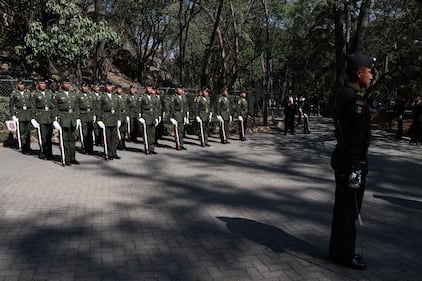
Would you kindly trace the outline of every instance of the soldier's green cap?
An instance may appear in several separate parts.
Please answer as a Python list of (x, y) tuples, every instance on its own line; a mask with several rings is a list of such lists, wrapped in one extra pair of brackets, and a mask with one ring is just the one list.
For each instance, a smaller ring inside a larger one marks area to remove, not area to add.
[(47, 79), (43, 78), (39, 78), (35, 80), (39, 83), (46, 83), (49, 81)]
[(70, 81), (69, 77), (62, 77), (60, 81), (62, 83), (70, 83)]
[(104, 84), (107, 85), (113, 85), (111, 81), (107, 80), (107, 82), (106, 80)]
[(24, 84), (24, 80), (22, 78), (18, 78), (16, 82), (16, 84)]
[(374, 59), (367, 55), (354, 53), (346, 56), (347, 67), (350, 69), (354, 69), (356, 68), (363, 67), (372, 68), (374, 63)]

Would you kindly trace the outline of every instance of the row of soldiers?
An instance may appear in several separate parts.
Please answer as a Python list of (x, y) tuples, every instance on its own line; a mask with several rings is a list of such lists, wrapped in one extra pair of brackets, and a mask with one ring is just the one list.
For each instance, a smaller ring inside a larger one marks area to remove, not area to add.
[(126, 95), (121, 85), (114, 86), (110, 81), (104, 82), (104, 90), (100, 92), (100, 84), (83, 82), (78, 90), (73, 90), (71, 83), (67, 77), (60, 81), (59, 89), (54, 92), (48, 89), (46, 80), (42, 79), (36, 80), (36, 89), (32, 91), (26, 90), (24, 80), (17, 80), (16, 87), (10, 97), (10, 113), (15, 123), (19, 147), (24, 154), (30, 154), (30, 133), (33, 128), (37, 128), (41, 159), (52, 159), (52, 137), (53, 129), (58, 130), (63, 165), (80, 164), (75, 158), (76, 146), (76, 138), (78, 133), (84, 153), (93, 153), (95, 144), (100, 144), (104, 146), (104, 157), (109, 160), (120, 159), (117, 153), (118, 148), (125, 149), (127, 141), (137, 142), (138, 135), (143, 137), (145, 154), (155, 154), (155, 147), (164, 130), (164, 123), (170, 123), (173, 127), (177, 150), (186, 150), (183, 139), (185, 134), (185, 125), (189, 124), (191, 116), (198, 127), (198, 136), (202, 146), (208, 146), (208, 136), (211, 122), (215, 119), (219, 121), (221, 143), (228, 143), (229, 133), (229, 125), (232, 121), (232, 110), (236, 107), (236, 116), (239, 121), (239, 134), (242, 141), (246, 140), (245, 136), (248, 108), (245, 92), (241, 92), (234, 108), (228, 97), (228, 90), (224, 89), (219, 97), (214, 117), (211, 108), (209, 94), (207, 89), (200, 90), (195, 98), (193, 106), (190, 113), (184, 89), (182, 85), (175, 86), (175, 92), (166, 104), (160, 95), (160, 91), (150, 83), (145, 83), (145, 93), (139, 95), (135, 86), (131, 85)]

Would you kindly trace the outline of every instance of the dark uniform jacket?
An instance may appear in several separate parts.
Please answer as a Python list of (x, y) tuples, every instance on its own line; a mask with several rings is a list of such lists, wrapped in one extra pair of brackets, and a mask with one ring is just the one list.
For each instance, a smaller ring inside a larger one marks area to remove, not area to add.
[(197, 97), (197, 104), (196, 102), (197, 108), (197, 116), (199, 116), (203, 122), (209, 122), (210, 108), (210, 103), (208, 99), (206, 97), (200, 96), (201, 97)]
[(58, 113), (58, 117), (60, 121), (60, 125), (65, 128), (76, 127), (76, 120), (79, 116), (78, 98), (77, 94), (73, 91), (68, 91), (67, 94), (61, 90), (56, 93), (54, 98), (57, 108)]
[(153, 96), (154, 95), (150, 95), (146, 94), (142, 96), (141, 95), (140, 102), (141, 115), (144, 119), (147, 125), (151, 125), (155, 123), (155, 110), (154, 108), (155, 100)]
[(34, 118), (35, 113), (35, 109), (33, 96), (29, 91), (25, 90), (21, 93), (20, 91), (16, 90), (14, 90), (11, 94), (9, 101), (10, 116), (14, 115), (18, 117), (20, 121), (29, 121), (33, 118)]
[(228, 97), (220, 96), (219, 100), (218, 98), (217, 111), (217, 115), (221, 115), (224, 121), (226, 121), (230, 120), (230, 115), (231, 117), (230, 110), (230, 101)]
[(79, 116), (79, 119), (80, 117), (82, 123), (86, 123), (91, 122), (93, 121), (94, 111), (94, 95), (90, 93), (86, 93), (80, 92), (78, 95)]
[(370, 109), (365, 99), (363, 92), (358, 92), (350, 83), (339, 89), (334, 98), (335, 114), (334, 118), (335, 124), (335, 134), (337, 141), (337, 145), (332, 156), (332, 166), (335, 170), (349, 174), (352, 170), (356, 170), (364, 168), (366, 171), (367, 154), (370, 136)]
[(137, 95), (135, 93), (134, 95), (128, 94), (126, 100), (126, 104), (128, 112), (128, 114), (131, 118), (135, 118), (138, 117), (138, 99), (139, 99)]
[(242, 97), (240, 97), (237, 103), (237, 112), (238, 116), (242, 116), (243, 118), (247, 117), (248, 111), (248, 103), (246, 99)]
[(109, 127), (116, 126), (118, 121), (120, 109), (120, 98), (115, 94), (111, 94), (111, 98), (108, 93), (104, 93), (101, 95), (100, 102), (101, 114), (104, 124)]
[(36, 91), (33, 93), (34, 97), (34, 101), (36, 112), (36, 120), (41, 124), (52, 124), (57, 114), (55, 106), (53, 99), (53, 94), (50, 90), (46, 90), (44, 95), (41, 91)]
[(184, 121), (183, 118), (188, 116), (187, 115), (188, 109), (188, 105), (187, 100), (185, 95), (175, 95), (173, 98), (172, 106), (171, 110), (172, 114), (171, 114), (174, 119), (179, 123)]

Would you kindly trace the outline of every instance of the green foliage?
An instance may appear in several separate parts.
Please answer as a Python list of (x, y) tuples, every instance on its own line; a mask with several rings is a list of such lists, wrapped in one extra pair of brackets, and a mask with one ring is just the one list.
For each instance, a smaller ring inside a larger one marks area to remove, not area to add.
[(66, 0), (54, 1), (56, 0), (47, 0), (46, 5), (46, 12), (53, 15), (47, 25), (42, 23), (40, 18), (30, 24), (28, 32), (24, 39), (24, 44), (16, 47), (15, 50), (17, 54), (24, 57), (28, 64), (38, 67), (44, 65), (49, 61), (59, 66), (63, 66), (74, 69), (78, 65), (82, 64), (93, 54), (95, 44), (99, 41), (105, 40), (113, 47), (121, 45), (122, 41), (118, 34), (110, 29), (106, 21), (95, 22), (91, 19), (83, 14), (74, 1)]
[(1, 130), (2, 126), (6, 120), (10, 120), (10, 118), (9, 113), (10, 115), (9, 108), (9, 98), (5, 97), (0, 97), (0, 124), (1, 124), (0, 128)]

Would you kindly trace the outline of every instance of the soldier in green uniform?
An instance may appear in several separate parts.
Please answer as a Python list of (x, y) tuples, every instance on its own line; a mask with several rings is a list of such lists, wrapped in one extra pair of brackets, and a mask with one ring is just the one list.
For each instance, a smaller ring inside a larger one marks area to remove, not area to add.
[(111, 82), (107, 81), (104, 88), (105, 92), (101, 96), (100, 101), (101, 115), (101, 119), (104, 123), (106, 128), (106, 135), (107, 149), (109, 156), (108, 160), (119, 159), (121, 158), (117, 154), (117, 145), (118, 141), (117, 130), (117, 126), (119, 118), (120, 106), (120, 100), (118, 96), (112, 93), (113, 87)]
[(374, 61), (368, 56), (359, 54), (351, 54), (346, 57), (347, 65), (346, 71), (348, 83), (341, 87), (333, 97), (335, 133), (337, 143), (331, 159), (331, 164), (335, 172), (336, 185), (334, 209), (333, 210), (332, 229), (330, 243), (330, 257), (336, 263), (355, 269), (365, 269), (366, 265), (362, 262), (362, 257), (355, 253), (355, 244), (356, 230), (355, 221), (359, 218), (366, 182), (366, 176), (368, 171), (367, 156), (370, 134), (370, 110), (363, 92), (369, 86), (372, 79), (371, 69)]
[(40, 159), (45, 159), (52, 160), (52, 141), (51, 141), (53, 129), (52, 124), (57, 114), (55, 106), (53, 99), (53, 93), (49, 90), (46, 89), (46, 85), (47, 81), (44, 79), (39, 79), (37, 82), (37, 90), (33, 94), (34, 98), (35, 110), (35, 120), (40, 124), (40, 128), (42, 144), (42, 150), (39, 155)]
[[(196, 96), (196, 107), (195, 105), (196, 112), (196, 116), (200, 118), (202, 122), (202, 128), (204, 140), (203, 146), (210, 146), (208, 142), (209, 130), (209, 125), (212, 115), (211, 111), (210, 110), (210, 102), (208, 90), (207, 88), (206, 88), (201, 91), (201, 95)], [(199, 130), (199, 135), (201, 138), (201, 133)]]
[(126, 144), (125, 144), (127, 129), (127, 118), (129, 115), (127, 107), (127, 98), (126, 94), (123, 93), (123, 89), (121, 85), (117, 85), (115, 90), (115, 94), (116, 94), (119, 100), (119, 115), (118, 117), (120, 121), (119, 134), (120, 132), (120, 139), (117, 148), (120, 150), (126, 149)]
[[(218, 100), (217, 107), (217, 118), (221, 117), (224, 122), (224, 127), (220, 129), (220, 133), (221, 141), (224, 145), (225, 144), (229, 143), (228, 138), (229, 140), (229, 134), (230, 122), (232, 121), (231, 110), (231, 105), (230, 101), (228, 97), (228, 89), (224, 88)], [(221, 128), (221, 123), (220, 126)]]
[(188, 124), (189, 116), (188, 105), (186, 97), (184, 90), (183, 85), (179, 84), (175, 88), (176, 95), (173, 98), (171, 104), (171, 110), (170, 116), (177, 121), (178, 133), (180, 145), (179, 149), (185, 150), (187, 149), (184, 145), (183, 136), (184, 138), (184, 125)]
[(19, 125), (21, 148), (21, 152), (24, 154), (28, 154), (31, 152), (30, 143), (31, 121), (35, 114), (35, 111), (33, 95), (27, 90), (25, 90), (25, 85), (22, 79), (21, 79), (16, 82), (16, 88), (11, 94), (9, 101), (9, 105), (10, 115), (19, 119)]
[(72, 164), (81, 164), (75, 159), (76, 145), (76, 135), (77, 117), (79, 116), (78, 97), (75, 91), (71, 91), (71, 81), (67, 78), (62, 78), (60, 85), (60, 90), (55, 93), (54, 99), (56, 104), (58, 116), (58, 121), (62, 129), (63, 141), (65, 160), (65, 164), (69, 166)]
[(145, 154), (156, 154), (155, 149), (155, 129), (158, 124), (158, 120), (156, 117), (156, 111), (154, 107), (156, 103), (155, 99), (153, 96), (153, 87), (152, 83), (145, 83), (145, 94), (141, 96), (139, 101), (140, 107), (140, 111), (141, 117), (145, 120), (146, 130), (147, 136), (144, 135), (144, 139), (146, 138), (148, 145), (148, 150), (145, 151)]
[(101, 130), (96, 122), (99, 121), (102, 115), (101, 108), (101, 99), (100, 101), (101, 96), (100, 87), (100, 83), (96, 82), (94, 82), (94, 83), (91, 87), (92, 104), (94, 113), (94, 122), (93, 127), (95, 140), (95, 144), (98, 146), (101, 145), (102, 141), (102, 134)]
[(164, 129), (163, 120), (163, 114), (164, 110), (163, 103), (162, 99), (160, 95), (160, 91), (157, 86), (153, 86), (153, 98), (154, 102), (155, 116), (158, 120), (158, 125), (156, 126), (155, 141), (155, 145), (159, 147), (158, 140), (159, 139), (161, 139), (163, 134)]
[[(239, 136), (241, 141), (246, 141), (246, 137), (245, 137), (247, 125), (248, 111), (248, 103), (246, 99), (246, 92), (242, 91), (241, 91), (239, 95), (239, 98), (237, 102), (237, 107), (236, 109), (237, 115), (239, 119)], [(241, 121), (239, 117), (241, 117)]]
[(128, 110), (128, 114), (130, 118), (130, 131), (129, 140), (135, 142), (137, 142), (137, 138), (139, 134), (139, 123), (138, 119), (139, 109), (138, 100), (138, 96), (136, 93), (137, 89), (134, 85), (130, 85), (129, 90), (129, 94), (127, 97), (126, 101), (126, 105)]
[(81, 142), (83, 139), (84, 148), (82, 153), (93, 153), (93, 145), (94, 113), (94, 95), (89, 92), (89, 86), (87, 82), (82, 82), (81, 84), (80, 91), (78, 95), (79, 117), (81, 121), (82, 131), (82, 135)]

